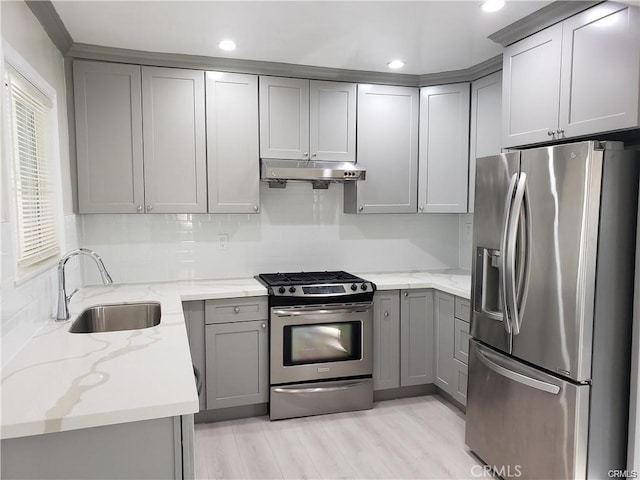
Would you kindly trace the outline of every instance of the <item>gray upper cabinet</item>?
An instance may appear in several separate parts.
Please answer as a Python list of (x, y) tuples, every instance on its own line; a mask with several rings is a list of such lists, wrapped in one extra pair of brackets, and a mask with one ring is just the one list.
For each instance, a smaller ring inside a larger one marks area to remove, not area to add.
[(376, 85), (358, 85), (358, 119), (357, 140), (358, 164), (366, 168), (366, 181), (346, 183), (344, 187), (345, 196), (344, 205), (345, 213), (415, 213), (417, 209), (418, 122), (419, 112), (419, 95), (418, 88)]
[(469, 113), (470, 83), (458, 83), (448, 85), (425, 87), (420, 90), (420, 139), (418, 203), (420, 213), (466, 213), (467, 208), (469, 154)]
[(636, 127), (640, 125), (639, 99), (640, 65), (640, 9), (634, 6), (605, 2), (514, 44), (505, 49), (503, 64), (503, 146), (510, 147)]
[(144, 201), (141, 78), (141, 66), (85, 61), (75, 61), (73, 65), (77, 155), (79, 213), (135, 213), (143, 210)]
[(260, 112), (260, 158), (297, 159), (309, 159), (309, 80), (299, 79), (261, 76), (259, 80)]
[(374, 299), (374, 369), (373, 374), (374, 390), (397, 388), (400, 386), (400, 299), (398, 290), (376, 292)]
[(237, 74), (218, 72), (207, 72), (206, 77), (207, 158), (208, 174), (208, 212), (213, 213), (258, 213), (260, 204), (259, 183), (258, 86), (258, 77), (254, 75)]
[(502, 72), (496, 72), (471, 83), (471, 110), (470, 133), (469, 176), (469, 186), (468, 213), (474, 213), (475, 183), (475, 167), (477, 158), (500, 154), (502, 140), (501, 136), (502, 132), (501, 128), (502, 114), (501, 106), (502, 102)]
[(503, 143), (505, 147), (543, 142), (552, 140), (557, 129), (559, 108), (562, 25), (558, 24), (544, 30), (506, 48), (503, 54)]
[(170, 68), (142, 67), (144, 166), (146, 212), (151, 213), (205, 213), (207, 209), (206, 144), (205, 135), (205, 101), (204, 72)]
[(563, 22), (562, 57), (560, 92), (560, 129), (564, 130), (563, 136), (569, 137), (607, 131), (637, 127), (640, 123), (639, 118), (640, 50), (640, 8), (607, 2), (570, 18)]
[(401, 294), (401, 310), (400, 329), (401, 345), (400, 349), (401, 355), (401, 361), (400, 380), (401, 386), (407, 386), (433, 383), (434, 333), (434, 290), (403, 290)]
[(347, 83), (320, 81), (310, 81), (310, 102), (309, 137), (311, 160), (356, 162), (356, 85)]
[(356, 131), (356, 84), (275, 77), (260, 77), (260, 158), (294, 159), (332, 161), (346, 161), (355, 162)]

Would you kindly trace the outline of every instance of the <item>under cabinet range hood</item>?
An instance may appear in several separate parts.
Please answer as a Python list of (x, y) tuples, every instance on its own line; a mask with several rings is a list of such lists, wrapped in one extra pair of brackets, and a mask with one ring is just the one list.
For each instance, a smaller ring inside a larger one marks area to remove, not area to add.
[(366, 170), (353, 163), (347, 162), (342, 162), (270, 159), (261, 159), (261, 180), (269, 182), (271, 188), (285, 188), (287, 181), (304, 181), (311, 182), (314, 189), (326, 189), (330, 183), (350, 182), (365, 179)]

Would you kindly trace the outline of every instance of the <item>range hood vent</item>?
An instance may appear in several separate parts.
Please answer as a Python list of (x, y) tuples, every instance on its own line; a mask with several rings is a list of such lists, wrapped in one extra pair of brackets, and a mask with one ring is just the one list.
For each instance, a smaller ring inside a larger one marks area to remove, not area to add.
[(270, 188), (285, 188), (287, 181), (304, 181), (311, 182), (314, 189), (327, 189), (330, 183), (338, 183), (351, 182), (365, 179), (366, 170), (353, 163), (346, 162), (310, 161), (296, 160), (261, 159), (261, 180), (269, 182)]

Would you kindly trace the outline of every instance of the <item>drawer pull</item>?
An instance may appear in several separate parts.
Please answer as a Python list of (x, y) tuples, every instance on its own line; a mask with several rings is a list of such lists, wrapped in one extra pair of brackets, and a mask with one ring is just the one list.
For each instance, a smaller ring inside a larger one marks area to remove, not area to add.
[(240, 308), (237, 306), (235, 308), (234, 306), (234, 311), (237, 315), (240, 311)]

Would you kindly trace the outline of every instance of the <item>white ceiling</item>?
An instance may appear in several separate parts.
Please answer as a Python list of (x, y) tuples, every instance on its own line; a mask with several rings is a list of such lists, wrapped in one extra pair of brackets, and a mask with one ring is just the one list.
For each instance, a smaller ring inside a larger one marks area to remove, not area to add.
[[(502, 48), (487, 38), (490, 34), (547, 5), (551, 1), (508, 1), (503, 9), (494, 13), (482, 12), (479, 1), (258, 1), (72, 1), (54, 0), (53, 4), (75, 42), (137, 50), (224, 57), (371, 71), (388, 71), (387, 62), (398, 57), (407, 63), (398, 73), (421, 74), (463, 69), (475, 65), (500, 53)], [(234, 52), (224, 52), (217, 47), (220, 40), (232, 38), (238, 46)]]

